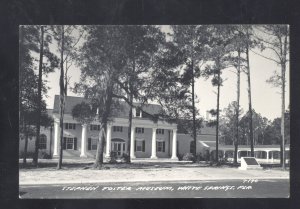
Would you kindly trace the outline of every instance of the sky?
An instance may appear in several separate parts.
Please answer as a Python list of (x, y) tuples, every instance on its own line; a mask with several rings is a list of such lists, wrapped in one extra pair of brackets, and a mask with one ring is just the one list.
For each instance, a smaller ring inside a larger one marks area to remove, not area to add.
[[(250, 51), (249, 57), (250, 61), (252, 98), (252, 106), (255, 111), (265, 117), (271, 120), (281, 116), (281, 89), (278, 87), (274, 87), (265, 81), (273, 75), (274, 70), (280, 72), (280, 67), (274, 62), (264, 58)], [(206, 111), (212, 109), (216, 109), (216, 100), (217, 96), (216, 93), (217, 89), (211, 85), (211, 79), (205, 80), (204, 78), (200, 78), (195, 81), (195, 92), (199, 102), (195, 105), (200, 111), (201, 117), (206, 117)], [(220, 91), (220, 109), (226, 108), (231, 102), (236, 100), (236, 87), (237, 77), (233, 70), (234, 69), (227, 69), (223, 71), (222, 78), (225, 80)], [(54, 96), (59, 94), (59, 81), (60, 71), (57, 69), (54, 73), (49, 73), (47, 77), (44, 76), (44, 81), (47, 81), (47, 86), (51, 88), (48, 90), (47, 97), (44, 97), (48, 109), (52, 109), (54, 104)], [(245, 113), (248, 109), (247, 76), (243, 73), (241, 75), (241, 91), (240, 104)], [(78, 82), (80, 78), (80, 68), (74, 65), (69, 70), (69, 75), (71, 76), (70, 83), (71, 88), (74, 84), (74, 82)], [(290, 103), (290, 96), (289, 67), (288, 65), (286, 75), (286, 110)], [(269, 51), (264, 51), (262, 55), (271, 57), (274, 55)], [(70, 89), (68, 92), (68, 96), (81, 96), (74, 94)], [(163, 27), (163, 31), (168, 31), (167, 26)]]

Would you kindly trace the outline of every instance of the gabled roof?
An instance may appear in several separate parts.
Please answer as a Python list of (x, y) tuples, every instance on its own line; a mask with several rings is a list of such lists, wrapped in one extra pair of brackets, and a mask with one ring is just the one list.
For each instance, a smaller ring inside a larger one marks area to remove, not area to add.
[[(64, 113), (67, 114), (72, 114), (72, 110), (75, 105), (79, 104), (84, 101), (87, 102), (88, 102), (88, 100), (82, 97), (68, 96), (65, 99), (65, 108)], [(129, 114), (129, 111), (130, 107), (126, 102), (122, 101), (120, 101), (120, 106), (117, 110), (113, 110), (112, 113), (112, 114), (114, 117), (127, 118)], [(159, 114), (161, 112), (161, 108), (159, 105), (153, 104), (145, 104), (147, 105), (143, 105), (142, 109), (146, 112), (153, 115), (155, 114)], [(59, 95), (55, 95), (54, 102), (53, 113), (59, 113), (59, 103), (60, 103), (59, 99)], [(139, 106), (139, 103), (134, 103), (135, 106)]]

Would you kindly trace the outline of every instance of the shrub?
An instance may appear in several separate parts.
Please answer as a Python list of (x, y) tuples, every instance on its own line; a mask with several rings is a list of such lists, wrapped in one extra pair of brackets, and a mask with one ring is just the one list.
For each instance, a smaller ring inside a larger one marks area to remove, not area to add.
[(109, 163), (113, 164), (117, 163), (117, 153), (112, 151), (111, 153), (110, 151), (110, 156)]
[(39, 151), (38, 156), (38, 158), (43, 159), (51, 159), (51, 154), (50, 156), (47, 152), (43, 151)]
[(204, 161), (205, 160), (201, 153), (198, 153), (196, 156), (196, 162)]
[(183, 160), (183, 154), (179, 154), (177, 153), (178, 160), (181, 161)]
[[(27, 152), (26, 158), (33, 158), (34, 153), (32, 152)], [(24, 152), (23, 151), (19, 154), (19, 158), (23, 158), (24, 156)]]
[(130, 159), (129, 155), (125, 153), (124, 152), (121, 158), (121, 162), (125, 163), (129, 163)]
[(194, 155), (191, 153), (186, 153), (185, 155), (184, 153), (182, 160), (187, 161), (194, 161)]

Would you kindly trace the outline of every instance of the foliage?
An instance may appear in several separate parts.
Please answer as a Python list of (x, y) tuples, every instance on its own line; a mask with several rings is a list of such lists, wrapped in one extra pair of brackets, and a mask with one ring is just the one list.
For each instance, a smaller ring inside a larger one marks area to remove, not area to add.
[[(231, 145), (233, 144), (233, 140), (235, 136), (235, 132), (236, 128), (235, 124), (237, 123), (236, 120), (236, 110), (237, 102), (235, 101), (231, 103), (230, 103), (227, 108), (224, 108), (222, 117), (220, 119), (220, 131), (222, 138), (223, 143), (227, 145)], [(240, 109), (239, 115), (242, 115), (243, 113), (243, 109)]]
[(75, 105), (72, 110), (72, 115), (74, 119), (78, 121), (82, 124), (90, 124), (95, 118), (96, 114), (95, 109), (92, 109), (91, 105), (85, 102), (82, 102), (82, 103)]
[(185, 161), (194, 161), (195, 159), (195, 158), (193, 153), (187, 153), (183, 155), (182, 160)]
[(109, 163), (113, 164), (117, 163), (117, 153), (113, 151), (112, 152), (111, 150), (110, 155)]
[(128, 154), (124, 153), (123, 154), (121, 158), (121, 162), (128, 163), (130, 162), (130, 156)]

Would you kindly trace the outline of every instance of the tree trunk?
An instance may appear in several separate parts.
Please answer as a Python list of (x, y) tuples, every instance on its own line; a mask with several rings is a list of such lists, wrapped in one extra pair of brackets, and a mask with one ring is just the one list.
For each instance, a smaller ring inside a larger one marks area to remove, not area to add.
[(49, 141), (50, 139), (49, 148), (49, 155), (52, 160), (52, 147), (51, 149), (52, 145), (53, 131), (53, 126), (51, 123), (50, 130), (50, 137)]
[[(222, 70), (218, 69), (218, 78), (217, 95), (217, 114), (216, 118), (217, 116), (216, 127), (216, 163), (220, 162), (219, 161), (218, 144), (219, 146), (219, 107), (220, 93), (221, 77), (220, 73), (221, 75), (221, 71)], [(217, 68), (219, 68), (219, 63), (218, 61)]]
[[(101, 169), (103, 165), (103, 150), (105, 138), (106, 134), (107, 136), (106, 130), (107, 128), (108, 118), (110, 114), (112, 101), (112, 96), (113, 90), (112, 79), (109, 78), (108, 81), (109, 83), (106, 90), (105, 106), (105, 110), (103, 115), (101, 119), (101, 128), (99, 133), (99, 137), (96, 156), (94, 167), (95, 168)], [(106, 146), (110, 146), (110, 144), (106, 143)]]
[(133, 97), (131, 93), (129, 96), (130, 105), (129, 109), (130, 107), (129, 112), (129, 120), (128, 135), (128, 147), (127, 145), (128, 154), (129, 158), (128, 156), (128, 163), (132, 162), (131, 161), (131, 157), (130, 153), (131, 149), (130, 150), (131, 146), (131, 135), (132, 119), (132, 113)]
[[(251, 87), (250, 72), (249, 55), (249, 48), (248, 43), (246, 47), (246, 51), (247, 69), (247, 75), (248, 87), (248, 91), (249, 109), (249, 131), (250, 129), (249, 135), (251, 150), (251, 157), (254, 157), (254, 147), (253, 140), (254, 142), (253, 135), (253, 126), (252, 117), (253, 119), (252, 113), (252, 109), (251, 92)], [(248, 36), (248, 32), (247, 30), (247, 34)]]
[(285, 125), (285, 64), (286, 63), (282, 64), (282, 77), (281, 75), (282, 81), (282, 99), (281, 116), (281, 128), (282, 146), (282, 169), (285, 169), (285, 129), (284, 131)]
[(37, 110), (37, 114), (36, 133), (35, 150), (33, 158), (33, 165), (37, 167), (38, 165), (38, 156), (39, 148), (40, 130), (41, 111), (41, 101), (42, 81), (42, 74), (43, 56), (44, 38), (44, 26), (41, 26), (41, 39), (40, 50), (39, 67), (38, 86), (38, 93)]
[(237, 99), (236, 116), (236, 130), (235, 139), (234, 150), (235, 148), (234, 157), (234, 164), (237, 164), (237, 159), (238, 147), (239, 141), (238, 143), (239, 137), (239, 115), (240, 91), (240, 50), (238, 50), (238, 60), (237, 77)]
[(194, 154), (193, 162), (196, 162), (197, 148), (197, 142), (196, 125), (196, 121), (195, 104), (195, 89), (194, 85), (195, 87), (194, 72), (194, 63), (193, 59), (191, 63), (192, 73), (192, 100), (193, 116), (193, 131), (194, 147), (194, 151), (193, 156)]
[(28, 142), (28, 134), (29, 130), (27, 128), (26, 124), (24, 124), (25, 135), (25, 139), (24, 152), (23, 160), (23, 164), (26, 164), (27, 162), (27, 156)]
[[(98, 143), (96, 155), (96, 159), (94, 164), (94, 168), (98, 168), (101, 169), (103, 164), (103, 150), (106, 133), (106, 131), (107, 125), (105, 124), (101, 124), (101, 130), (100, 128)], [(106, 146), (109, 146), (107, 143)]]
[(64, 44), (64, 27), (62, 24), (61, 29), (61, 55), (60, 66), (61, 70), (60, 79), (60, 142), (59, 159), (57, 167), (59, 169), (61, 169), (62, 165), (63, 151), (63, 144), (64, 134), (63, 136), (64, 128), (63, 124), (64, 118), (64, 107), (65, 99), (64, 94), (65, 90), (64, 81), (64, 69), (63, 62)]
[(287, 25), (286, 28), (286, 33), (284, 37), (283, 50), (283, 58), (281, 63), (281, 67), (282, 91), (282, 98), (281, 117), (281, 128), (282, 146), (282, 169), (284, 170), (286, 169), (285, 162), (285, 88), (286, 80), (285, 82), (286, 65), (287, 59), (286, 61), (287, 51), (287, 44), (288, 30), (289, 30)]
[(129, 93), (131, 93), (127, 96), (129, 96), (130, 107), (129, 114), (129, 119), (128, 136), (128, 144), (127, 148), (128, 152), (128, 163), (132, 162), (131, 161), (131, 157), (130, 153), (131, 149), (131, 136), (132, 120), (132, 113), (133, 107), (132, 109), (133, 101), (133, 83), (132, 76), (134, 75), (135, 71), (135, 58), (133, 58), (133, 64), (132, 75), (129, 76)]

